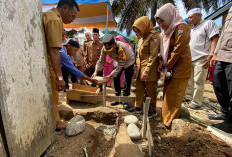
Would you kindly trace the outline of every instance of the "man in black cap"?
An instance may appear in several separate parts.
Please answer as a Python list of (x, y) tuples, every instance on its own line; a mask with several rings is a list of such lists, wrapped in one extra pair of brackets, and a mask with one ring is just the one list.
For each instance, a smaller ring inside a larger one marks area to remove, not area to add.
[[(95, 70), (95, 68), (96, 64), (99, 59), (101, 54), (101, 50), (103, 46), (103, 44), (100, 40), (99, 37), (100, 37), (99, 33), (99, 29), (97, 28), (93, 28), (93, 32), (92, 37), (93, 35), (93, 41), (89, 41), (86, 48), (86, 51), (84, 59), (85, 60), (86, 74), (87, 76), (91, 77)], [(98, 74), (98, 76), (103, 76), (103, 71), (100, 71)]]
[(64, 66), (67, 70), (69, 72), (74, 75), (77, 79), (87, 80), (93, 83), (94, 84), (99, 84), (99, 82), (95, 79), (90, 78), (82, 73), (82, 72), (75, 67), (70, 58), (70, 56), (73, 56), (78, 51), (80, 47), (78, 41), (71, 39), (68, 43), (59, 50), (59, 52), (61, 60), (61, 65), (62, 69)]
[[(128, 49), (127, 45), (122, 42), (118, 41), (115, 41), (114, 37), (110, 34), (104, 36), (103, 41), (104, 46), (102, 49), (100, 58), (97, 63), (96, 66), (95, 71), (92, 77), (94, 78), (98, 73), (100, 71), (103, 69), (106, 59), (107, 54), (113, 59), (117, 62), (117, 64), (116, 68), (112, 71), (110, 75), (106, 76), (106, 77), (108, 81), (112, 78), (114, 79), (115, 95), (117, 96), (121, 96), (120, 77), (124, 69), (125, 71), (125, 76), (124, 83), (123, 96), (129, 96), (130, 94), (131, 83), (134, 72), (134, 60), (135, 60), (133, 51), (129, 48)], [(123, 105), (124, 109), (129, 109), (129, 107), (128, 103), (124, 102)], [(120, 102), (112, 102), (111, 105), (114, 106), (120, 104)]]

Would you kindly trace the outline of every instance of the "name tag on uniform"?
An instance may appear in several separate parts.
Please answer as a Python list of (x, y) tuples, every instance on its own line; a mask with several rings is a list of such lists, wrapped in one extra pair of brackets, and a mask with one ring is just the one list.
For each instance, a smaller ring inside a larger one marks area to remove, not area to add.
[(178, 34), (182, 34), (183, 32), (183, 28), (182, 27), (178, 27)]

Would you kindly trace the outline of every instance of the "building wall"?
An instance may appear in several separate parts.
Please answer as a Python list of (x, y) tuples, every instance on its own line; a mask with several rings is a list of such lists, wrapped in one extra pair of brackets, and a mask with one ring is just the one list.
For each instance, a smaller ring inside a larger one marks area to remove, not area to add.
[(39, 156), (51, 143), (54, 137), (55, 123), (49, 75), (47, 60), (47, 56), (42, 21), (42, 15), (41, 0), (0, 0), (0, 49), (0, 104), (4, 128), (6, 135), (8, 147), (11, 157), (28, 157)]

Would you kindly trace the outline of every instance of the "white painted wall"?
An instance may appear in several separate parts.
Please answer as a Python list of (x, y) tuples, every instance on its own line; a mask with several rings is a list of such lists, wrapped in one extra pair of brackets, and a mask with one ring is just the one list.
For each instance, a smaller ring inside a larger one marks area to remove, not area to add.
[(12, 157), (17, 156), (17, 157), (30, 156), (30, 157), (37, 156), (44, 151), (51, 142), (55, 126), (55, 120), (54, 116), (48, 67), (47, 60), (47, 55), (42, 23), (42, 17), (41, 0), (0, 0), (0, 82), (0, 105), (9, 149)]

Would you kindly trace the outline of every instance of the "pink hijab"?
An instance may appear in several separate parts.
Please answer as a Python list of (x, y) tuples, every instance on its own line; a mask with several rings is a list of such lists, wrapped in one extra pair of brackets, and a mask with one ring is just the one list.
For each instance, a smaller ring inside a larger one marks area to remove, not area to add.
[(127, 45), (128, 48), (130, 48), (129, 44), (128, 44), (124, 42), (124, 38), (120, 35), (119, 35), (115, 38), (118, 39), (122, 42)]
[(170, 3), (167, 3), (159, 9), (154, 17), (155, 19), (158, 18), (159, 18), (167, 22), (169, 26), (167, 30), (162, 32), (160, 35), (161, 42), (160, 43), (160, 53), (163, 59), (164, 63), (165, 66), (167, 63), (169, 48), (170, 44), (170, 40), (172, 35), (175, 30), (177, 25), (185, 22), (179, 15), (174, 5)]

